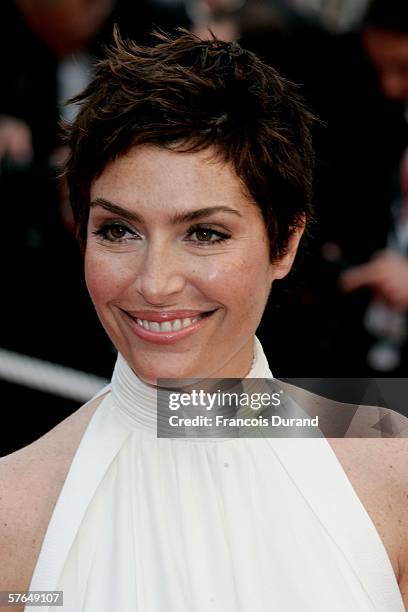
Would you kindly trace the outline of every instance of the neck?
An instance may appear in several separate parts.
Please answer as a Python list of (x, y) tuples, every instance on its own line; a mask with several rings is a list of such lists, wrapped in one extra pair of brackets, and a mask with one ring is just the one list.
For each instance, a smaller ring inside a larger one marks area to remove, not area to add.
[[(154, 385), (146, 383), (139, 378), (133, 371), (122, 355), (119, 353), (112, 379), (111, 389), (113, 402), (115, 406), (121, 413), (125, 415), (128, 421), (136, 427), (149, 430), (155, 433), (157, 428), (157, 405), (158, 387)], [(273, 378), (261, 345), (258, 339), (254, 337), (253, 356), (252, 366), (246, 378)], [(237, 378), (236, 374), (227, 378)]]

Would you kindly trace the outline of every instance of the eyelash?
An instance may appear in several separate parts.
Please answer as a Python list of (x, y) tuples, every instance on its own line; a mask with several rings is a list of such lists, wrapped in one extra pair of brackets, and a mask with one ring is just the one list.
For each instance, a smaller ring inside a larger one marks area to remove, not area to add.
[(231, 238), (229, 234), (224, 233), (205, 225), (197, 224), (190, 227), (187, 233), (188, 238), (195, 233), (200, 230), (209, 231), (212, 235), (217, 237), (217, 238), (206, 243), (204, 240), (203, 242), (197, 241), (193, 241), (199, 243), (203, 245), (207, 244), (208, 245), (219, 244)]
[[(191, 242), (195, 242), (201, 246), (208, 246), (221, 243), (229, 239), (232, 236), (214, 229), (208, 226), (200, 224), (197, 224), (190, 227), (187, 232), (187, 236), (190, 237), (198, 231), (206, 231), (217, 237), (216, 239), (209, 241), (192, 240)], [(124, 238), (113, 239), (108, 237), (108, 232), (113, 228), (121, 228), (136, 238), (137, 233), (121, 223), (117, 222), (104, 223), (99, 229), (93, 231), (92, 234), (100, 238), (104, 241), (112, 243), (120, 243), (124, 241)]]

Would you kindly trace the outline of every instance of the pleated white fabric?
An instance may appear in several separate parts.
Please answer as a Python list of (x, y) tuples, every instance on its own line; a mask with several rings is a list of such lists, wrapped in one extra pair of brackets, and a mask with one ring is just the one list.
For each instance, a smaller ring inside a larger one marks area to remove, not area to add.
[[(323, 438), (303, 439), (222, 439), (218, 438), (160, 439), (156, 437), (156, 390), (138, 379), (119, 354), (109, 392), (93, 416), (78, 449), (53, 514), (31, 583), (31, 590), (64, 590), (64, 612), (399, 612), (405, 610), (393, 570), (382, 541), (327, 441)], [(256, 339), (254, 363), (249, 377), (272, 377), (260, 343)], [(26, 606), (26, 611), (36, 612), (38, 607)]]

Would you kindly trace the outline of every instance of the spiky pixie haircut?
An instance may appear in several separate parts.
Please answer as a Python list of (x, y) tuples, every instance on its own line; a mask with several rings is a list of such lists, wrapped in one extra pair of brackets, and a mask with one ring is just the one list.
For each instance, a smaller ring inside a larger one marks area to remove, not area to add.
[(304, 106), (295, 86), (288, 82), (251, 52), (244, 50), (236, 43), (228, 43), (216, 39), (202, 40), (184, 29), (170, 35), (157, 31), (155, 46), (139, 46), (131, 41), (124, 42), (115, 29), (114, 44), (107, 51), (106, 58), (97, 64), (95, 77), (86, 90), (71, 101), (82, 104), (77, 117), (66, 130), (70, 153), (65, 169), (81, 252), (85, 251), (91, 185), (109, 163), (137, 146), (148, 144), (183, 152), (193, 152), (211, 148), (217, 158), (232, 165), (247, 197), (260, 208), (269, 237), (271, 262), (283, 255), (291, 232), (311, 216), (313, 152), (310, 133), (313, 117)]

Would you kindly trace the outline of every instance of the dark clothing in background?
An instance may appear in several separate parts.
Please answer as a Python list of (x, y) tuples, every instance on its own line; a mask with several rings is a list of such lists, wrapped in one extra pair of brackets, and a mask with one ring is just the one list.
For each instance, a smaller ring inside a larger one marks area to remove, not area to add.
[(191, 24), (184, 7), (183, 3), (173, 5), (164, 3), (159, 5), (149, 0), (137, 0), (137, 2), (130, 0), (117, 0), (115, 7), (111, 16), (107, 21), (99, 37), (99, 40), (106, 41), (110, 39), (112, 32), (114, 22), (118, 25), (122, 37), (133, 39), (142, 44), (148, 44), (153, 41), (152, 32), (158, 28), (169, 32), (173, 31), (178, 27), (182, 27), (189, 28)]
[(3, 0), (0, 7), (0, 50), (2, 81), (0, 93), (0, 114), (6, 114), (22, 119), (28, 124), (32, 131), (34, 150), (37, 157), (42, 158), (49, 155), (58, 142), (57, 135), (58, 114), (57, 101), (57, 61), (46, 45), (33, 34), (25, 22), (13, 0)]
[(294, 297), (277, 288), (276, 297), (281, 305), (269, 305), (271, 314), (262, 327), (261, 337), (276, 375), (321, 376), (369, 376), (374, 374), (366, 364), (365, 356), (372, 340), (364, 330), (362, 320), (370, 295), (364, 290), (345, 296), (337, 291), (337, 279), (340, 272), (352, 265), (368, 261), (374, 253), (385, 246), (390, 225), (390, 210), (396, 187), (395, 177), (403, 150), (408, 142), (408, 132), (402, 107), (384, 98), (379, 89), (375, 73), (366, 58), (358, 34), (331, 35), (309, 25), (285, 32), (258, 29), (254, 32), (243, 32), (242, 45), (256, 52), (288, 78), (301, 85), (300, 90), (308, 105), (324, 123), (315, 127), (314, 138), (317, 155), (315, 198), (317, 221), (304, 265), (299, 269), (302, 280), (300, 292)]

